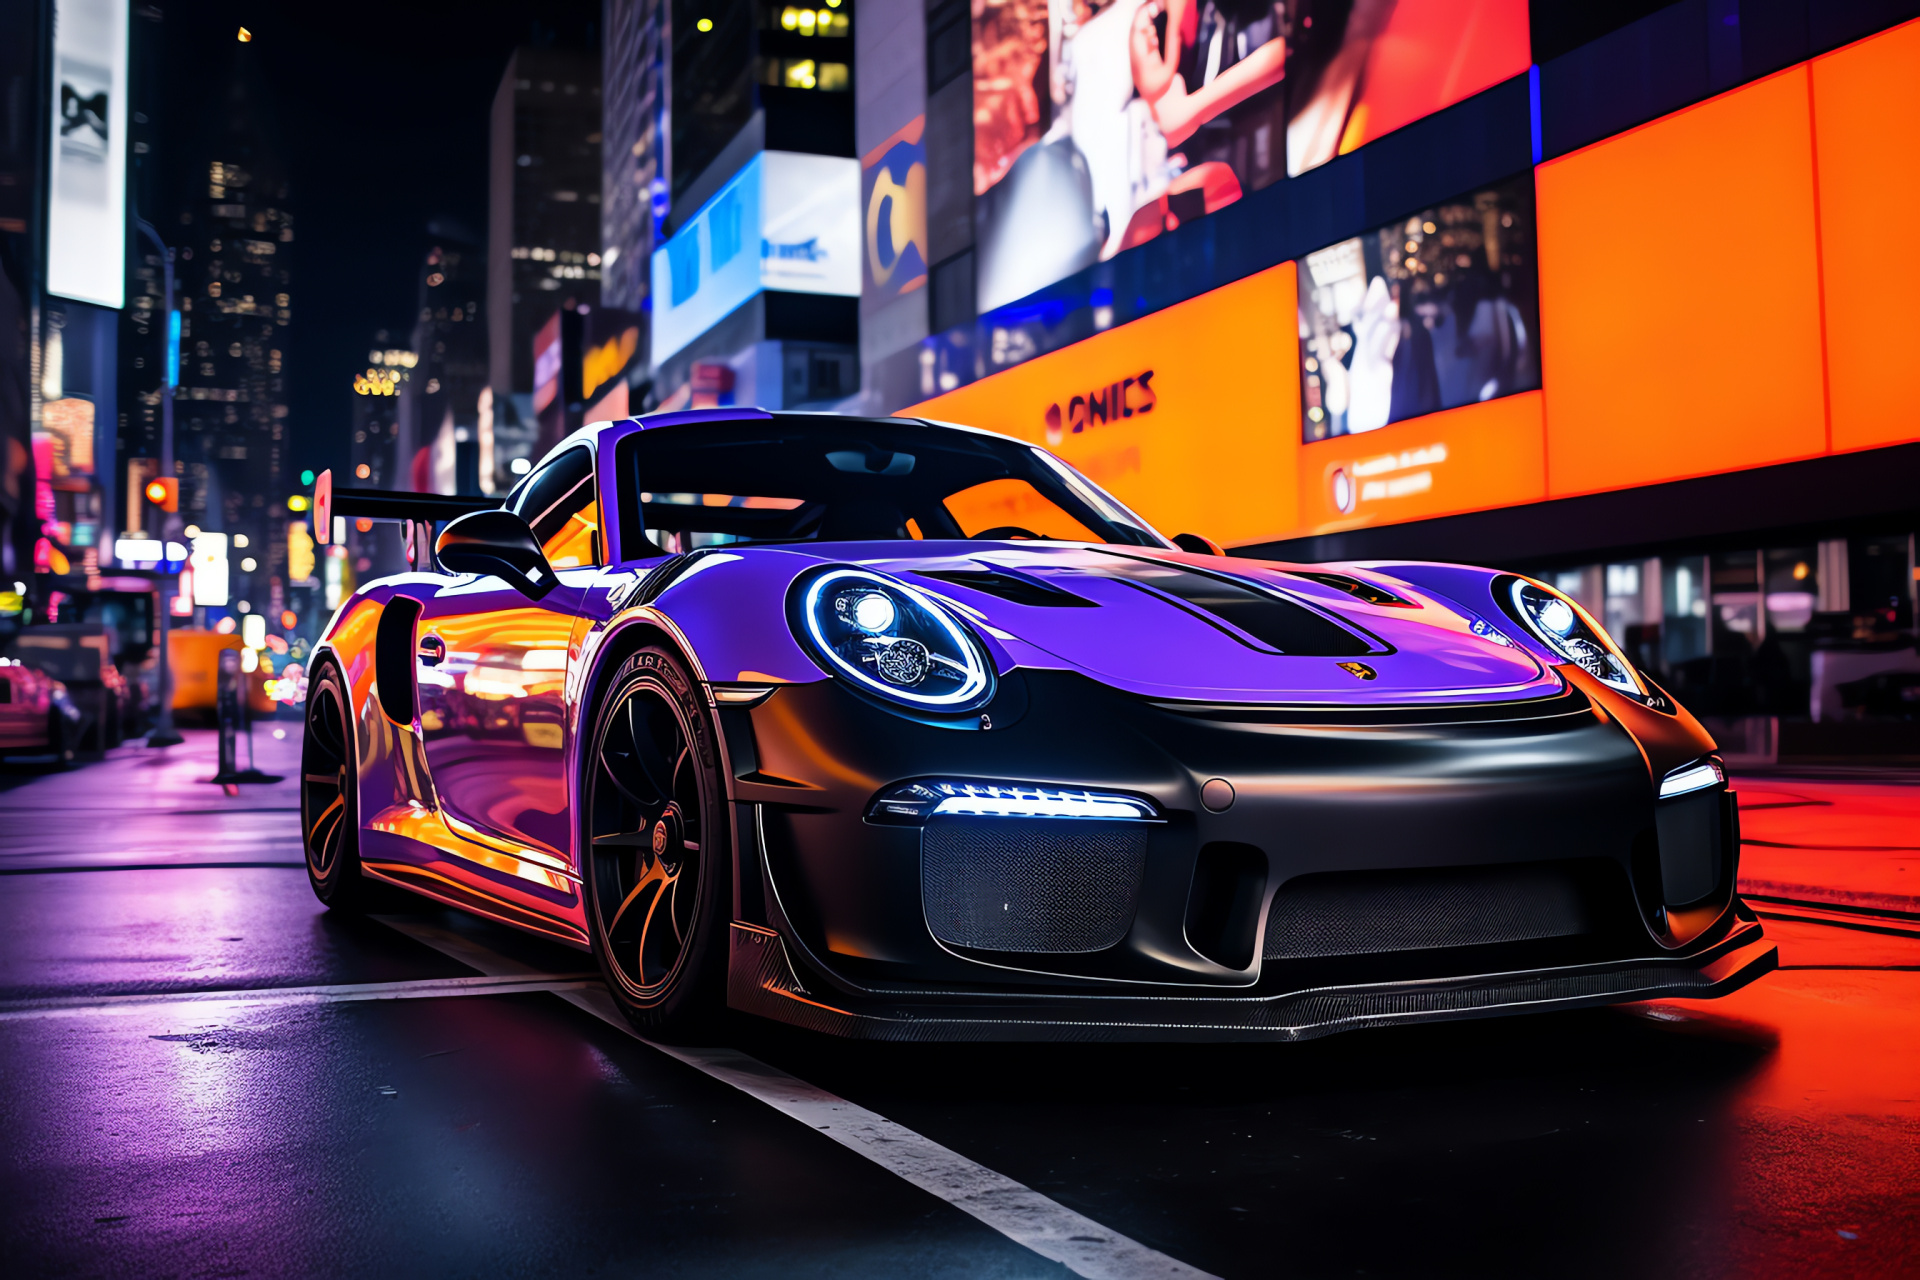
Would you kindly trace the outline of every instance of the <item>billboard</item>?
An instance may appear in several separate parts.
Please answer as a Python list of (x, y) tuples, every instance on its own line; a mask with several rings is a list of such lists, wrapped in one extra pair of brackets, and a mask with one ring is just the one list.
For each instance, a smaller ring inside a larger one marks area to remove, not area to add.
[(1538, 276), (1532, 175), (1528, 173), (1432, 207), (1306, 255), (1300, 264), (1298, 308), (1303, 440), (1312, 441), (1378, 429), (1395, 422), (1540, 387)]
[(768, 151), (756, 155), (652, 255), (653, 313), (650, 359), (656, 367), (763, 289), (859, 297), (861, 290), (860, 162), (855, 158)]
[(1530, 56), (1526, 0), (1006, 0), (974, 7), (973, 46), (978, 303), (985, 312), (1193, 220), (1526, 70)]
[(925, 118), (922, 114), (871, 151), (861, 160), (866, 276), (866, 298), (871, 309), (926, 284), (929, 263), (926, 196), (927, 174), (924, 135)]
[(1274, 319), (1288, 314), (1295, 294), (1294, 265), (1288, 262), (900, 411), (902, 415), (966, 423), (1041, 445), (1071, 463), (1164, 532), (1196, 532), (1224, 543), (1254, 542), (1286, 535), (1296, 529), (1298, 454), (1296, 365), (1285, 348), (1291, 336)]
[(126, 89), (128, 77), (128, 0), (58, 0), (55, 7), (49, 173), (47, 289), (55, 295), (116, 309), (124, 305), (126, 222)]

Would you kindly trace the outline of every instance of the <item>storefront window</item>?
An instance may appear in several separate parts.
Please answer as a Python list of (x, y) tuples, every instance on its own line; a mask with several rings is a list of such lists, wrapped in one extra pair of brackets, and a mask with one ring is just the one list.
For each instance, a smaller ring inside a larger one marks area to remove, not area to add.
[(1702, 556), (1662, 559), (1662, 657), (1669, 667), (1708, 656), (1709, 651), (1707, 620), (1707, 559)]

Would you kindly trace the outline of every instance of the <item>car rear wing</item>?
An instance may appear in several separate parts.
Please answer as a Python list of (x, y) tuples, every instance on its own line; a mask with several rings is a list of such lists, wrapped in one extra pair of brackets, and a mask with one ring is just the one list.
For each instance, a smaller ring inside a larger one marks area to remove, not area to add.
[(331, 470), (321, 471), (315, 482), (313, 501), (315, 542), (325, 543), (331, 540), (334, 517), (349, 517), (427, 525), (445, 522), (476, 511), (495, 509), (501, 505), (499, 497), (463, 496), (357, 488), (334, 487)]

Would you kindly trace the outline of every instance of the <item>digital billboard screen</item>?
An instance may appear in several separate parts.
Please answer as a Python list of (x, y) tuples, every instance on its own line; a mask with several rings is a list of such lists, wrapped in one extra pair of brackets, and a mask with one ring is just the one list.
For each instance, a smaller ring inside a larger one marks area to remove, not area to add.
[(1303, 439), (1311, 441), (1368, 431), (1410, 418), (1540, 387), (1539, 328), (1533, 177), (1529, 173), (1443, 203), (1304, 256), (1297, 276)]
[(48, 199), (47, 289), (55, 295), (117, 309), (124, 304), (128, 0), (61, 0), (55, 7)]
[(650, 358), (655, 365), (671, 357), (762, 289), (858, 297), (861, 291), (860, 165), (852, 158), (764, 150), (747, 163), (652, 256), (654, 292)]
[(1289, 174), (1297, 174), (1525, 70), (1530, 59), (1526, 0), (1050, 0), (975, 3), (972, 37), (978, 307), (985, 312), (1218, 209)]

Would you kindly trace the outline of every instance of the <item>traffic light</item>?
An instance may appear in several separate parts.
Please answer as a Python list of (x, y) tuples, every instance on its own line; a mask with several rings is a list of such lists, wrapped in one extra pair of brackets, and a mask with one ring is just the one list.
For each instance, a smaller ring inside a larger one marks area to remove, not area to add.
[(179, 480), (173, 477), (159, 477), (151, 480), (145, 485), (145, 495), (148, 501), (168, 513), (178, 512)]

